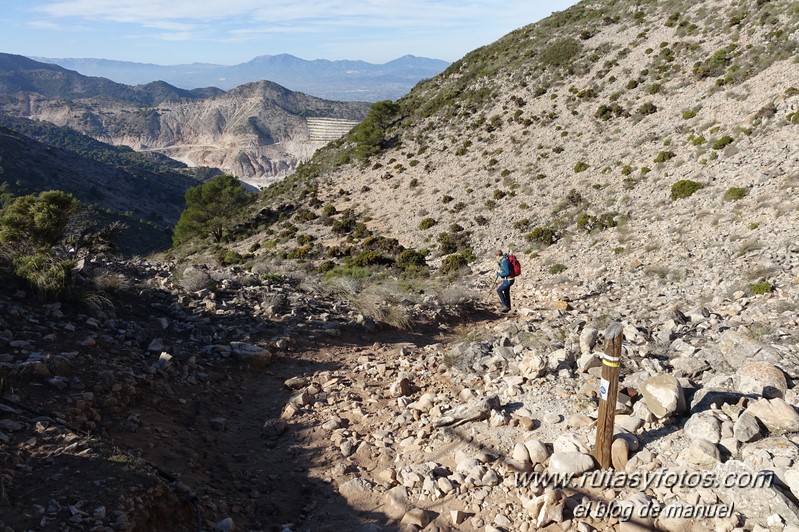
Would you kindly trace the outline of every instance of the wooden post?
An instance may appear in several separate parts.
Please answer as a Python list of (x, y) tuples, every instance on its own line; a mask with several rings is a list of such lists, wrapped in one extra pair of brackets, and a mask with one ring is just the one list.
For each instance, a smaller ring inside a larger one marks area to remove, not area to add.
[(611, 457), (615, 412), (616, 408), (623, 336), (623, 328), (620, 323), (614, 322), (608, 326), (604, 333), (605, 347), (599, 393), (599, 405), (595, 454), (596, 459), (602, 469), (610, 469), (612, 461)]

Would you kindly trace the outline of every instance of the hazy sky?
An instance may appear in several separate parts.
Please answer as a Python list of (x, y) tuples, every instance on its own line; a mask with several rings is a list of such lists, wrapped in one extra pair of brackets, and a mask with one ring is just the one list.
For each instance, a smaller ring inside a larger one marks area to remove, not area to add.
[(230, 65), (245, 62), (257, 56), (288, 53), (304, 59), (349, 59), (383, 63), (407, 54), (454, 61), (470, 51), (494, 41), (513, 30), (541, 19), (575, 4), (577, 0), (347, 0), (0, 0), (0, 52), (51, 58), (101, 58), (166, 65), (198, 62)]

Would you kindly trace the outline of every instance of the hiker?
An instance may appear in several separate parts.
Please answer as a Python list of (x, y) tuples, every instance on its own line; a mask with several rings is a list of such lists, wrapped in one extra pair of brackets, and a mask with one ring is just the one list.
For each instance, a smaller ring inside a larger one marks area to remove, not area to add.
[(503, 280), (497, 289), (497, 291), (502, 306), (501, 308), (501, 312), (506, 313), (511, 310), (510, 288), (514, 283), (513, 272), (508, 253), (503, 253), (503, 250), (498, 250), (496, 255), (499, 261), (498, 263), (500, 271), (497, 273), (497, 277)]

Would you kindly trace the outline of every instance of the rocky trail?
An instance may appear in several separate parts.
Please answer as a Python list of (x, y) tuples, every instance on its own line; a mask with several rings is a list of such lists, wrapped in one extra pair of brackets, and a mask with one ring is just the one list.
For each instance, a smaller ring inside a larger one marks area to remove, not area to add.
[[(517, 287), (513, 313), (496, 314), (491, 292), (484, 286), (471, 311), (458, 315), (431, 301), (416, 308), (419, 324), (407, 332), (379, 326), (334, 297), (286, 283), (271, 283), (234, 270), (210, 271), (216, 290), (184, 291), (169, 266), (143, 261), (130, 264), (93, 264), (129, 278), (132, 285), (116, 294), (113, 308), (96, 306), (94, 316), (60, 304), (43, 305), (34, 296), (12, 287), (1, 296), (2, 393), (0, 405), (0, 524), (7, 530), (574, 530), (798, 530), (799, 412), (796, 322), (778, 294), (718, 300), (712, 307), (668, 308), (639, 319), (621, 319), (625, 342), (613, 451), (614, 470), (599, 471), (593, 458), (603, 329), (596, 317), (608, 300), (633, 309), (622, 291), (580, 292), (578, 287)], [(769, 333), (753, 334), (753, 324), (767, 318), (775, 325)]]

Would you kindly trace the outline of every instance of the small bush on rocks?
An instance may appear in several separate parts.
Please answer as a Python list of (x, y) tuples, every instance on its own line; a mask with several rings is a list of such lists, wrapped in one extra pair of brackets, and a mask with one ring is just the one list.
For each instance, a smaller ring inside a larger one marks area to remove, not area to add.
[(712, 148), (715, 150), (720, 150), (724, 148), (733, 142), (733, 138), (728, 135), (724, 135), (713, 143)]
[(754, 284), (750, 286), (750, 292), (754, 295), (761, 295), (773, 292), (775, 288), (769, 281), (763, 281)]
[(584, 162), (580, 161), (575, 164), (574, 168), (574, 172), (576, 173), (580, 173), (586, 170), (590, 167), (590, 165)]
[(464, 254), (456, 253), (447, 256), (443, 260), (439, 270), (442, 274), (447, 276), (456, 274), (463, 267), (467, 266), (468, 262), (467, 258)]
[(425, 218), (420, 222), (419, 227), (420, 230), (425, 230), (430, 228), (436, 225), (437, 223), (435, 219), (431, 218), (427, 217), (429, 218)]
[(727, 190), (723, 196), (723, 201), (736, 201), (741, 199), (748, 195), (748, 189), (740, 187), (732, 187)]
[(672, 185), (671, 190), (671, 199), (675, 200), (687, 198), (700, 189), (704, 188), (704, 185), (698, 182), (690, 180), (680, 180)]
[(552, 228), (544, 226), (537, 226), (526, 237), (528, 241), (538, 243), (547, 246), (554, 244), (558, 239), (556, 232)]

